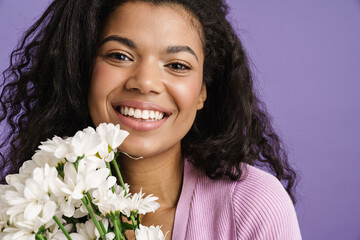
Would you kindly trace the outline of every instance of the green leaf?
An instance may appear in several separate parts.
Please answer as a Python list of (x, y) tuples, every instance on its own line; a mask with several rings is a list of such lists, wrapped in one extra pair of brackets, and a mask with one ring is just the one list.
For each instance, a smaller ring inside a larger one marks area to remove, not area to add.
[(59, 162), (57, 166), (56, 165), (56, 169), (59, 175), (63, 180), (64, 178), (64, 162)]
[(122, 228), (124, 231), (129, 230), (134, 230), (135, 228), (136, 227), (131, 224), (124, 222), (122, 222)]

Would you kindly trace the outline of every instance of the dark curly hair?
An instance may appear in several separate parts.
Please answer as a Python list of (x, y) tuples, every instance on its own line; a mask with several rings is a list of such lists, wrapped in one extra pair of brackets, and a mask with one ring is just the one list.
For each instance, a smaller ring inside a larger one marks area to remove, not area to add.
[[(40, 142), (55, 135), (60, 136), (70, 136), (80, 129), (93, 125), (89, 114), (87, 98), (94, 60), (97, 53), (99, 36), (106, 17), (119, 5), (130, 0), (68, 0), (54, 0), (36, 23), (24, 35), (16, 50), (12, 51), (10, 67), (3, 73), (0, 120), (10, 126), (10, 131), (0, 146), (6, 154), (1, 154), (2, 183), (6, 174), (16, 172), (24, 161), (31, 158)], [(238, 37), (227, 20), (228, 6), (221, 0), (145, 0), (154, 4), (179, 4), (192, 14), (201, 24), (205, 57), (204, 68), (204, 80), (207, 90), (207, 99), (203, 109), (198, 112), (194, 124), (182, 141), (182, 152), (197, 168), (202, 169), (212, 180), (226, 177), (232, 180), (239, 179), (243, 173), (239, 163), (247, 163), (251, 165), (266, 166), (284, 185), (291, 198), (295, 202), (294, 192), (296, 173), (289, 165), (286, 153), (279, 137), (272, 127), (270, 117), (255, 91), (246, 53)]]

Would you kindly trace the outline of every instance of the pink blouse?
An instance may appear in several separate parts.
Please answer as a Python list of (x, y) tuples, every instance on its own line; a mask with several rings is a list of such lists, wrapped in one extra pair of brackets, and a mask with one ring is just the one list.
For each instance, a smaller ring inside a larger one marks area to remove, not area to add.
[(278, 240), (290, 240), (301, 239), (300, 231), (294, 207), (287, 193), (282, 185), (273, 175), (249, 165), (243, 165), (245, 175), (239, 181), (221, 180), (213, 181), (204, 174), (196, 169), (189, 163), (185, 160), (183, 183), (182, 189), (176, 212), (172, 240), (179, 240), (253, 240), (257, 239), (265, 240), (269, 239)]

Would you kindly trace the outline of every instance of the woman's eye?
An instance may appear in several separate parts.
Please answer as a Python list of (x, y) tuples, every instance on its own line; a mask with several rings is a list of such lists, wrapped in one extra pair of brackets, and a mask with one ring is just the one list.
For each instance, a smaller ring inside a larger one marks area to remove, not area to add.
[(170, 63), (172, 64), (168, 64), (167, 66), (173, 69), (178, 71), (181, 70), (190, 70), (191, 68), (189, 66), (182, 63)]
[(133, 60), (129, 58), (129, 57), (122, 53), (116, 52), (112, 53), (110, 53), (106, 55), (106, 57), (116, 59), (114, 60), (121, 61), (131, 61)]

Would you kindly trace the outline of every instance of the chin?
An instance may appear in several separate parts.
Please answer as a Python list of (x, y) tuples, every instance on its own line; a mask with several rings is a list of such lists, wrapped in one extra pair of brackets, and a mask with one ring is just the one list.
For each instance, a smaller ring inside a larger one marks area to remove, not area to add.
[(125, 147), (120, 147), (119, 150), (126, 153), (131, 156), (135, 158), (141, 157), (146, 158), (154, 157), (158, 154), (153, 151), (153, 149), (151, 149), (147, 150), (139, 146), (127, 147), (123, 146)]
[(169, 146), (160, 145), (163, 147), (159, 147), (159, 145), (153, 144), (146, 144), (134, 143), (130, 144), (128, 141), (127, 143), (120, 146), (119, 150), (126, 153), (135, 158), (139, 157), (148, 158), (152, 158), (170, 156), (174, 156), (181, 153), (181, 147), (180, 143)]

